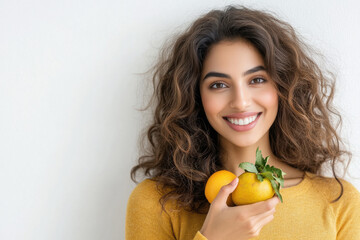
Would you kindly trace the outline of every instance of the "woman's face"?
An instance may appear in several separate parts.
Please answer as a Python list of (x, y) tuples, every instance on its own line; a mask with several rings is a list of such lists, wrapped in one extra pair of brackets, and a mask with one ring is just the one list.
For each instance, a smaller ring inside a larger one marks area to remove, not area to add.
[(263, 141), (268, 140), (269, 130), (276, 117), (278, 108), (278, 97), (275, 85), (268, 75), (261, 55), (253, 45), (243, 40), (236, 41), (223, 41), (212, 46), (204, 62), (200, 86), (200, 90), (203, 107), (209, 122), (219, 135), (221, 144), (232, 144), (239, 147), (247, 147), (255, 144), (259, 145)]

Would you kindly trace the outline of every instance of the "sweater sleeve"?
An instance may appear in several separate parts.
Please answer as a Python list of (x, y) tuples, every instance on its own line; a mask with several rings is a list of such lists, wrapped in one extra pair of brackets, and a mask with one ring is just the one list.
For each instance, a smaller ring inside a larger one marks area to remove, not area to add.
[(159, 201), (161, 195), (157, 191), (155, 182), (150, 180), (146, 180), (137, 185), (131, 194), (128, 201), (126, 217), (125, 236), (126, 240), (134, 240), (141, 239), (156, 240), (175, 239), (172, 229), (171, 220), (168, 214), (162, 210)]
[(348, 182), (343, 180), (342, 182), (344, 187), (344, 191), (343, 195), (338, 202), (334, 203), (334, 213), (337, 217), (336, 223), (337, 227), (337, 240), (355, 240), (360, 239), (360, 227), (359, 223), (360, 219), (360, 193), (352, 184)]
[[(145, 180), (136, 186), (129, 198), (127, 206), (125, 234), (125, 240), (132, 240), (142, 239), (153, 240), (167, 240), (176, 239), (174, 231), (173, 224), (180, 224), (175, 211), (173, 212), (167, 208), (169, 205), (166, 206), (167, 212), (163, 211), (159, 200), (161, 196), (160, 192), (157, 190), (156, 183), (151, 180)], [(198, 231), (192, 240), (208, 240)]]

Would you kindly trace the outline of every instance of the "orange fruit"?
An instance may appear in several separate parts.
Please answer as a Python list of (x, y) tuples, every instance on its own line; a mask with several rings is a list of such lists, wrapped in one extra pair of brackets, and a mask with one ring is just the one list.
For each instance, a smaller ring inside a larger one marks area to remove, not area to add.
[[(214, 200), (220, 190), (222, 186), (226, 185), (233, 181), (237, 176), (233, 173), (229, 171), (225, 170), (221, 170), (212, 174), (209, 178), (206, 184), (205, 189), (205, 195), (210, 204)], [(227, 205), (230, 206), (234, 205), (231, 198), (230, 194), (227, 200)]]
[(249, 204), (257, 202), (266, 200), (271, 198), (274, 196), (275, 192), (273, 188), (269, 179), (264, 178), (262, 182), (258, 180), (255, 173), (245, 172), (239, 176), (239, 182), (236, 188), (231, 195), (233, 201), (235, 205), (240, 205)]

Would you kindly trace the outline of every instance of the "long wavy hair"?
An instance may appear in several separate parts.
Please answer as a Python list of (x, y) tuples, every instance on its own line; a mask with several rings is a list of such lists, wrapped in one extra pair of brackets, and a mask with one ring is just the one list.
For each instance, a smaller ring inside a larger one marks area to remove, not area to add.
[(203, 63), (211, 46), (223, 40), (243, 39), (254, 45), (262, 56), (268, 73), (276, 84), (279, 98), (278, 114), (270, 130), (270, 138), (271, 148), (275, 156), (291, 166), (304, 171), (319, 174), (324, 163), (329, 163), (334, 176), (341, 186), (341, 197), (343, 188), (336, 174), (335, 168), (338, 162), (344, 162), (343, 154), (348, 152), (342, 150), (342, 142), (337, 130), (341, 123), (341, 117), (332, 105), (335, 80), (334, 75), (322, 70), (310, 56), (312, 50), (303, 42), (290, 25), (267, 12), (241, 7), (229, 6), (222, 10), (213, 10), (196, 20), (193, 24), (174, 40), (170, 47), (164, 49), (158, 63), (155, 67), (153, 77), (154, 91), (151, 103), (155, 106), (153, 119), (143, 140), (147, 142), (143, 155), (139, 157), (137, 165), (132, 168), (131, 177), (136, 183), (136, 173), (142, 169), (145, 175), (152, 178), (165, 191), (161, 199), (162, 207), (169, 200), (175, 200), (182, 208), (198, 212), (207, 204), (204, 194), (204, 188), (209, 175), (222, 168), (219, 157), (218, 135), (208, 122), (204, 112), (200, 97), (199, 84)]

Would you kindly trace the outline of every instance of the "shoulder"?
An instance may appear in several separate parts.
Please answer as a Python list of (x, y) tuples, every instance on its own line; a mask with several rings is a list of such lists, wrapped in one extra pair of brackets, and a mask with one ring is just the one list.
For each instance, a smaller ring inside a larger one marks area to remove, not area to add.
[(146, 179), (138, 184), (134, 189), (130, 195), (128, 201), (128, 209), (136, 209), (140, 208), (145, 210), (150, 211), (150, 210), (155, 211), (161, 208), (160, 200), (162, 196), (162, 194), (158, 186), (157, 187), (157, 182), (151, 179)]
[(151, 179), (146, 179), (139, 183), (134, 189), (130, 195), (128, 201), (128, 209), (136, 209), (140, 208), (151, 212), (166, 210), (176, 207), (171, 201), (167, 201), (165, 205), (165, 209), (163, 209), (160, 201), (163, 195), (166, 194), (166, 191), (162, 189), (160, 185), (155, 180)]
[(327, 203), (326, 205), (331, 211), (336, 222), (337, 236), (338, 239), (359, 239), (360, 235), (360, 227), (358, 226), (358, 222), (360, 214), (360, 193), (357, 188), (347, 181), (343, 179), (339, 179), (343, 187), (342, 195), (337, 201), (333, 201), (338, 198), (341, 192), (341, 188), (340, 185), (335, 178), (319, 177), (315, 176), (311, 181), (312, 184), (315, 190), (323, 194)]
[(131, 194), (129, 198), (129, 201), (138, 200), (140, 200), (144, 198), (150, 198), (154, 200), (157, 199), (159, 200), (161, 196), (161, 192), (159, 190), (157, 186), (156, 181), (150, 179), (146, 179), (138, 184), (134, 189)]
[(153, 180), (147, 179), (138, 184), (131, 193), (128, 200), (126, 218), (126, 239), (173, 239), (172, 224), (171, 215), (162, 208), (160, 201), (162, 194), (157, 185), (157, 182)]
[(353, 199), (360, 198), (360, 193), (351, 183), (346, 180), (339, 178), (338, 180), (342, 183), (340, 184), (335, 178), (331, 177), (327, 177), (316, 175), (308, 172), (306, 173), (310, 181), (313, 188), (318, 191), (322, 193), (327, 199), (331, 199), (334, 200), (341, 194), (341, 184), (343, 186), (343, 193), (341, 198), (339, 199), (348, 200)]

